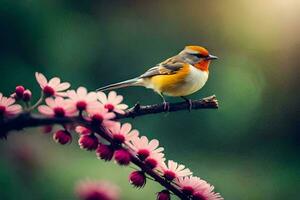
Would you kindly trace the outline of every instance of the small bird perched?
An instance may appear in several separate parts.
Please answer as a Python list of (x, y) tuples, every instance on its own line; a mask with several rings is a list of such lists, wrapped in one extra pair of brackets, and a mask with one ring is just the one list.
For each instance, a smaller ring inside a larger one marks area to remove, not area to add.
[(172, 57), (162, 62), (151, 68), (143, 74), (135, 78), (121, 82), (105, 86), (96, 90), (99, 91), (103, 91), (110, 90), (132, 86), (141, 86), (152, 89), (159, 94), (162, 98), (164, 102), (165, 108), (168, 104), (165, 100), (163, 95), (178, 97), (181, 97), (190, 103), (190, 110), (191, 108), (191, 101), (185, 97), (201, 89), (205, 84), (208, 79), (209, 71), (209, 65), (212, 59), (213, 60), (218, 58), (210, 54), (204, 47), (198, 46), (186, 46), (179, 54)]

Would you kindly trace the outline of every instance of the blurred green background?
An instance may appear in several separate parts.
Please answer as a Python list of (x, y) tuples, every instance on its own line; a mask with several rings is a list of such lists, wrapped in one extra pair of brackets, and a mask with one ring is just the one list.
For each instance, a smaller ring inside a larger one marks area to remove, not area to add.
[[(130, 121), (141, 133), (151, 138), (157, 138), (164, 147), (167, 158), (186, 164), (197, 175), (212, 183), (226, 200), (265, 200), (300, 199), (299, 191), (300, 185), (300, 109), (299, 105), (300, 55), (300, 0), (254, 0), (250, 1), (228, 0), (204, 1), (200, 0), (172, 1), (152, 1), (116, 0), (112, 1), (90, 0), (24, 0), (20, 1), (0, 0), (0, 90), (8, 96), (17, 84), (22, 84), (34, 91), (34, 98), (38, 98), (39, 91), (34, 76), (35, 71), (43, 72), (47, 77), (57, 76), (72, 83), (72, 87), (85, 86), (91, 90), (107, 84), (137, 76), (153, 65), (177, 53), (186, 45), (192, 44), (203, 45), (220, 58), (210, 66), (210, 79), (203, 89), (190, 97), (195, 99), (216, 94), (220, 103), (219, 110), (204, 110), (155, 115), (142, 117)], [(143, 190), (135, 190), (127, 182), (127, 176), (131, 170), (97, 160), (94, 154), (79, 149), (75, 138), (71, 145), (67, 146), (58, 145), (52, 141), (51, 135), (42, 134), (39, 129), (27, 129), (24, 134), (16, 133), (11, 134), (7, 141), (0, 141), (0, 199), (60, 199), (75, 199), (72, 188), (77, 181), (85, 178), (109, 180), (121, 186), (123, 200), (155, 199), (155, 193), (162, 189), (159, 185), (149, 182)], [(160, 97), (151, 91), (140, 88), (129, 88), (117, 91), (125, 97), (125, 101), (130, 107), (138, 101), (142, 104), (160, 103)], [(169, 101), (180, 101), (171, 97)]]

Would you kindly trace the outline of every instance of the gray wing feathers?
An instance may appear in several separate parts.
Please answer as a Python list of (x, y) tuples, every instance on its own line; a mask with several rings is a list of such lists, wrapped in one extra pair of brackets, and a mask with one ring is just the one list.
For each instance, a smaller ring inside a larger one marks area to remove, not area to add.
[(183, 63), (177, 62), (173, 63), (167, 62), (169, 63), (162, 63), (159, 65), (150, 69), (140, 76), (140, 78), (149, 78), (158, 75), (167, 75), (174, 74), (181, 69), (184, 65)]

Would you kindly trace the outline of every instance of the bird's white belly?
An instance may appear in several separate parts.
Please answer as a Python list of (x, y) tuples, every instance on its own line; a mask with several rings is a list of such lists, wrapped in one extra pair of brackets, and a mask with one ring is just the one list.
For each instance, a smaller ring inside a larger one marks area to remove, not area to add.
[(185, 80), (176, 86), (176, 93), (175, 91), (170, 93), (163, 93), (169, 96), (186, 96), (191, 94), (201, 89), (205, 84), (208, 79), (209, 72), (202, 71), (190, 65), (190, 72), (185, 79)]

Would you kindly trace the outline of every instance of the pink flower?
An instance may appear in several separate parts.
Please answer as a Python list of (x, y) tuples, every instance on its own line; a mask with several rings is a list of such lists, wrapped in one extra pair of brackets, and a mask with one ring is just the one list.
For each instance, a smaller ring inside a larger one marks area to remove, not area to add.
[(136, 152), (138, 157), (142, 160), (144, 160), (150, 156), (151, 156), (154, 154), (162, 154), (162, 153), (164, 149), (165, 148), (159, 147), (159, 141), (155, 139), (154, 139), (150, 141), (148, 139), (146, 136), (141, 136), (143, 137), (136, 137), (132, 139), (131, 144), (132, 149)]
[(24, 86), (20, 85), (18, 86), (16, 86), (15, 93), (14, 93), (18, 99), (21, 99), (23, 96), (23, 94), (25, 90)]
[(98, 149), (97, 148), (99, 143), (98, 138), (93, 134), (89, 134), (91, 135), (84, 135), (80, 136), (79, 141), (78, 139), (78, 143), (82, 149), (85, 149), (90, 151)]
[(146, 183), (146, 177), (143, 171), (136, 171), (132, 172), (129, 176), (129, 180), (131, 184), (135, 187), (140, 188), (144, 187), (144, 186)]
[(72, 90), (67, 91), (67, 95), (70, 99), (71, 101), (77, 109), (78, 111), (82, 111), (87, 109), (88, 106), (95, 106), (95, 104), (97, 101), (97, 96), (95, 92), (90, 92), (88, 93), (86, 88), (82, 87), (80, 87), (76, 90), (78, 91)]
[(22, 111), (22, 107), (20, 105), (16, 104), (13, 103), (15, 103), (15, 99), (10, 97), (4, 97), (2, 93), (0, 93), (0, 116), (12, 116), (17, 114), (21, 112)]
[(163, 165), (161, 164), (165, 162), (164, 154), (162, 153), (152, 153), (150, 156), (145, 159), (145, 163), (149, 168), (153, 169), (158, 168), (156, 167)]
[(137, 130), (132, 130), (132, 128), (131, 124), (127, 123), (126, 123), (122, 125), (120, 123), (116, 123), (111, 127), (109, 129), (112, 135), (114, 141), (118, 143), (121, 143), (128, 142), (134, 139), (134, 138), (138, 137), (139, 133)]
[(97, 102), (94, 107), (87, 107), (87, 112), (89, 117), (88, 120), (91, 120), (92, 124), (95, 125), (102, 125), (106, 127), (110, 127), (114, 125), (115, 122), (112, 120), (115, 118), (115, 114), (111, 112), (108, 112), (108, 110), (104, 108), (104, 107), (101, 103)]
[(42, 73), (36, 72), (35, 75), (37, 81), (42, 89), (44, 94), (48, 97), (53, 96), (65, 96), (65, 92), (62, 92), (66, 90), (70, 87), (70, 83), (66, 82), (61, 83), (61, 80), (57, 77), (52, 78), (49, 82), (48, 82), (46, 78)]
[(210, 185), (210, 184), (203, 180), (199, 180), (200, 185), (199, 186), (197, 190), (193, 193), (193, 200), (224, 200), (219, 193), (216, 193), (212, 190), (214, 190), (214, 186)]
[(131, 159), (131, 155), (127, 150), (123, 149), (118, 149), (120, 150), (116, 150), (114, 154), (114, 157), (116, 161), (119, 165), (123, 165), (125, 166), (130, 164)]
[(124, 114), (125, 112), (123, 111), (129, 107), (125, 104), (121, 104), (121, 103), (123, 100), (123, 96), (119, 95), (114, 91), (110, 91), (107, 97), (104, 92), (97, 92), (98, 99), (110, 112), (113, 111), (120, 114)]
[(170, 194), (171, 193), (167, 190), (164, 190), (160, 192), (157, 194), (157, 200), (170, 200), (171, 199)]
[(96, 154), (98, 158), (103, 160), (106, 161), (110, 161), (112, 158), (114, 154), (114, 150), (112, 146), (103, 144), (99, 144), (97, 149), (96, 150)]
[(63, 145), (71, 142), (72, 141), (72, 137), (70, 133), (68, 131), (64, 130), (58, 130), (58, 131), (54, 133), (53, 138), (55, 141)]
[(39, 112), (42, 114), (53, 117), (58, 117), (73, 116), (76, 112), (76, 110), (72, 104), (68, 103), (66, 100), (61, 97), (56, 97), (55, 99), (51, 98), (46, 98), (45, 102), (46, 102), (47, 105), (42, 105), (38, 107)]
[(188, 176), (192, 175), (192, 172), (187, 168), (185, 168), (185, 166), (171, 160), (169, 160), (167, 165), (164, 163), (161, 164), (159, 171), (161, 171), (166, 179), (170, 181), (174, 180), (176, 178)]
[(25, 102), (29, 102), (31, 99), (32, 98), (32, 94), (30, 90), (28, 89), (26, 89), (23, 93), (22, 101), (23, 100)]
[(185, 194), (190, 195), (191, 195), (200, 189), (201, 189), (201, 185), (206, 181), (201, 180), (199, 177), (189, 176), (187, 177), (180, 177), (174, 181), (176, 182), (176, 183)]
[(119, 192), (120, 192), (119, 188), (111, 183), (103, 181), (93, 181), (87, 180), (85, 181), (80, 181), (77, 185), (75, 189), (76, 194), (80, 200), (119, 200)]
[(93, 132), (89, 129), (83, 126), (76, 126), (75, 131), (80, 134), (83, 135), (88, 135), (92, 133)]
[(179, 186), (183, 192), (189, 195), (191, 195), (198, 189), (199, 189), (200, 184), (199, 182), (201, 179), (197, 177), (189, 176), (191, 177), (183, 177), (176, 179), (176, 182)]

